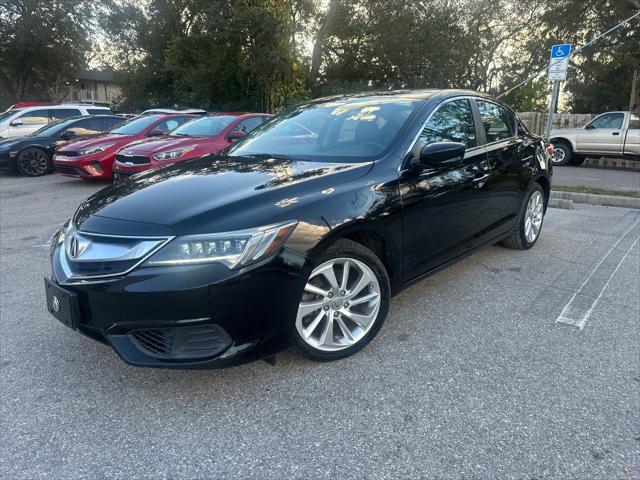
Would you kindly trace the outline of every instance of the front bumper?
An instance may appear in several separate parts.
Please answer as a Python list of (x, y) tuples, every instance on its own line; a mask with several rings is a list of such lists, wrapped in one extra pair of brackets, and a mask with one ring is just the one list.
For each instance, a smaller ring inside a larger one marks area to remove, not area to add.
[(113, 163), (115, 158), (114, 153), (110, 152), (106, 153), (102, 152), (81, 157), (65, 157), (63, 152), (54, 154), (53, 159), (54, 171), (59, 174), (79, 178), (110, 179), (112, 176)]
[(0, 169), (5, 170), (11, 170), (15, 168), (16, 163), (16, 159), (15, 152), (10, 152), (9, 150), (0, 151)]
[(309, 268), (302, 256), (286, 248), (278, 255), (237, 271), (215, 264), (173, 267), (139, 268), (119, 278), (99, 281), (70, 281), (64, 275), (59, 259), (61, 246), (52, 251), (53, 284), (76, 296), (78, 304), (78, 319), (73, 325), (81, 333), (111, 346), (125, 362), (137, 366), (176, 368), (220, 368), (247, 362), (273, 355), (288, 346), (298, 304)]

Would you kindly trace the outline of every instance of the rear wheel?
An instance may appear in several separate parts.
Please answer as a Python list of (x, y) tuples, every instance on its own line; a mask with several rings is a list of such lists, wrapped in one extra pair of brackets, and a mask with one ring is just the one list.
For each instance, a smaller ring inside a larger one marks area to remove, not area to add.
[(376, 336), (384, 321), (388, 310), (390, 294), (389, 280), (384, 266), (375, 254), (361, 245), (349, 240), (340, 240), (333, 245), (321, 256), (307, 281), (298, 309), (295, 325), (294, 342), (296, 346), (305, 356), (318, 361), (328, 361), (343, 358), (353, 354), (365, 347)]
[(555, 166), (561, 166), (569, 164), (572, 158), (572, 150), (570, 146), (563, 142), (559, 142), (554, 144), (553, 156), (551, 158), (552, 164)]
[(51, 160), (48, 154), (44, 151), (38, 148), (26, 148), (17, 155), (16, 166), (19, 172), (23, 175), (32, 177), (41, 176), (47, 173), (51, 167)]
[(537, 241), (539, 237), (544, 217), (544, 205), (545, 201), (543, 189), (538, 183), (535, 183), (527, 198), (525, 205), (525, 210), (521, 214), (517, 229), (512, 235), (503, 240), (503, 245), (509, 248), (523, 250), (531, 248)]

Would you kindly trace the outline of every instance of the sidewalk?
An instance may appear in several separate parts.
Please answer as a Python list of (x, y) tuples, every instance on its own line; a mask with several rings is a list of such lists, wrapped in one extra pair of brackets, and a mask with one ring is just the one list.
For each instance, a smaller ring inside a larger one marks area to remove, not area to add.
[(585, 186), (611, 190), (636, 191), (640, 191), (640, 172), (634, 171), (579, 167), (562, 166), (553, 168), (553, 184), (559, 186)]

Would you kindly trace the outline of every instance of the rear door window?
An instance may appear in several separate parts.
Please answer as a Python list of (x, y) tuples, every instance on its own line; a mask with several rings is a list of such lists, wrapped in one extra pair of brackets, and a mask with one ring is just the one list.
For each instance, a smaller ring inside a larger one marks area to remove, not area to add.
[(88, 114), (93, 115), (110, 115), (113, 113), (108, 109), (87, 109)]
[(479, 109), (483, 127), (486, 135), (487, 143), (492, 143), (513, 137), (515, 134), (515, 117), (506, 109), (499, 105), (492, 102), (477, 99), (476, 102)]
[(50, 116), (53, 121), (81, 115), (80, 110), (76, 109), (50, 109)]

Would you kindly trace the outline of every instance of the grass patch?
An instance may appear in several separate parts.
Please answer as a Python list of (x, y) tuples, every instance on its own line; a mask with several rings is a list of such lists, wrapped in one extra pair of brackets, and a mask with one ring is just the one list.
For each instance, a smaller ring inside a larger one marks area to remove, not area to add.
[(635, 198), (640, 198), (640, 191), (635, 191), (613, 190), (599, 188), (595, 187), (585, 186), (565, 186), (553, 185), (551, 190), (558, 191), (580, 193), (585, 193), (599, 195), (604, 195), (619, 196)]

